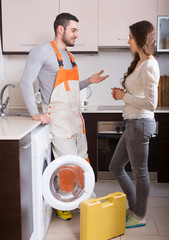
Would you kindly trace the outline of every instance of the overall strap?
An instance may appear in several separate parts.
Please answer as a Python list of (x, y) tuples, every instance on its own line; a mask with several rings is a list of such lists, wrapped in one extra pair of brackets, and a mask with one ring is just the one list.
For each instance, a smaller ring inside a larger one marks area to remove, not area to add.
[(66, 49), (68, 53), (72, 63), (73, 67), (75, 67), (76, 66), (77, 68), (77, 65), (73, 56), (70, 52)]
[[(63, 62), (62, 57), (55, 44), (53, 41), (50, 41), (51, 44), (56, 54), (58, 61), (60, 69), (61, 68), (63, 68)], [(71, 62), (74, 68), (76, 67), (77, 69), (77, 63), (76, 65), (75, 60), (71, 53), (66, 49), (66, 50), (68, 53), (71, 60)]]
[(53, 41), (50, 41), (51, 44), (56, 54), (58, 61), (60, 69), (61, 68), (63, 68), (63, 62), (62, 57), (55, 44)]

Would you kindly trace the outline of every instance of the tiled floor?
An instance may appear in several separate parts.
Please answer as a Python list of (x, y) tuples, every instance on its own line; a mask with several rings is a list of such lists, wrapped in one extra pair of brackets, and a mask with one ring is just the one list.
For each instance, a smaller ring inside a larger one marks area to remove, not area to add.
[[(144, 227), (129, 229), (126, 230), (124, 235), (112, 239), (119, 240), (169, 240), (169, 184), (152, 182), (151, 184), (151, 188), (147, 214), (147, 225)], [(75, 209), (72, 213), (73, 217), (71, 221), (65, 221), (61, 220), (56, 217), (55, 213), (53, 213), (52, 220), (49, 227), (45, 240), (80, 240), (80, 215)], [(118, 181), (97, 181), (95, 187), (95, 192), (98, 197), (104, 196), (110, 193), (116, 192), (121, 190), (117, 182)]]

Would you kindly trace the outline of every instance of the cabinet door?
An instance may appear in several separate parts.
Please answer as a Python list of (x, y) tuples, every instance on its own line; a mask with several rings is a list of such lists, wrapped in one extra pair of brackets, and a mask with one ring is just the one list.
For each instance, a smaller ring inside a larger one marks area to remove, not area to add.
[(169, 114), (167, 113), (163, 113), (159, 114), (155, 114), (158, 115), (159, 127), (159, 144), (158, 153), (159, 151), (158, 158), (158, 182), (169, 182), (169, 175), (168, 171), (169, 167), (169, 163), (168, 158), (169, 160), (169, 137), (168, 139), (169, 133)]
[(169, 15), (169, 0), (158, 0), (158, 15)]
[(31, 48), (44, 42), (48, 41), (53, 40), (54, 36), (53, 23), (56, 17), (59, 12), (59, 0), (47, 0), (49, 1), (43, 0), (17, 0), (13, 1), (9, 0), (1, 0), (2, 8), (2, 32), (3, 48), (3, 52), (29, 52)]
[(98, 0), (70, 0), (61, 0), (60, 3), (60, 12), (68, 12), (76, 16), (79, 20), (79, 36), (77, 40), (76, 38), (75, 46), (72, 48), (68, 48), (69, 50), (73, 52), (84, 51), (98, 51), (98, 4)]
[(138, 21), (147, 20), (151, 22), (156, 28), (157, 14), (157, 0), (130, 0), (124, 1), (126, 0), (99, 0), (99, 46), (113, 46), (117, 47), (122, 46), (128, 46), (127, 42), (129, 33), (129, 26), (134, 23)]
[(0, 240), (29, 240), (32, 234), (33, 230), (33, 216), (32, 193), (32, 179), (31, 156), (31, 147), (30, 145), (31, 137), (30, 133), (29, 133), (19, 141), (17, 140), (1, 140), (0, 143), (0, 191), (1, 189), (0, 198)]
[(28, 240), (31, 236), (33, 231), (33, 211), (32, 190), (32, 174), (31, 153), (31, 133), (29, 133), (19, 141), (19, 159), (20, 179), (20, 206), (22, 214), (21, 220), (22, 232), (22, 239)]

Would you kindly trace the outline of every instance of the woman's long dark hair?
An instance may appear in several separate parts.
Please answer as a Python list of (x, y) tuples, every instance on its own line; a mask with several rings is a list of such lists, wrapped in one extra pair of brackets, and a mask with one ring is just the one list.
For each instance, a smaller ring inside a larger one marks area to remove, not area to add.
[[(155, 45), (155, 43), (156, 39), (154, 26), (149, 22), (147, 21), (140, 21), (130, 26), (129, 28), (134, 39), (138, 47), (147, 55), (154, 55)], [(125, 73), (121, 83), (124, 88), (125, 88), (125, 81), (128, 76), (132, 73), (135, 68), (137, 64), (140, 59), (139, 55), (136, 51), (133, 56), (133, 60), (131, 63), (131, 64), (127, 70), (127, 72)]]

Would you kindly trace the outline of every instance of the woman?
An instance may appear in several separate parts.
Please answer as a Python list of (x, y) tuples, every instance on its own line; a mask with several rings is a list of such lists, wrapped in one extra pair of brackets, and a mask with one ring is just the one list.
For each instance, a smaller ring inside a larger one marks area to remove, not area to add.
[[(126, 195), (128, 200), (129, 209), (126, 210), (126, 228), (145, 226), (146, 224), (146, 212), (148, 199), (150, 188), (150, 184), (147, 164), (148, 160), (149, 144), (149, 140), (155, 132), (156, 125), (154, 117), (154, 111), (157, 106), (157, 91), (160, 74), (158, 64), (153, 55), (154, 54), (155, 38), (155, 31), (153, 25), (147, 21), (142, 21), (136, 23), (129, 27), (130, 29), (128, 43), (133, 54), (133, 60), (123, 78), (122, 85), (124, 89), (114, 88), (112, 90), (112, 96), (117, 100), (123, 100), (125, 104), (123, 110), (123, 116), (125, 123), (125, 130), (117, 146), (109, 167), (111, 173), (115, 175), (122, 189)], [(133, 184), (125, 170), (125, 166), (128, 162), (130, 161), (131, 166), (136, 183), (136, 188)]]

